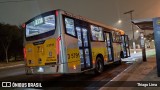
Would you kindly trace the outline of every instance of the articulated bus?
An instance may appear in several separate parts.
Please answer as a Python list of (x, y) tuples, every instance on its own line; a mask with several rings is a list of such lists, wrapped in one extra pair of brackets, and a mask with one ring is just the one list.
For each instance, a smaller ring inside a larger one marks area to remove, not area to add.
[(81, 16), (70, 13), (63, 10), (56, 10), (52, 11), (46, 12), (37, 16), (36, 16), (25, 23), (25, 27), (24, 48), (24, 53), (26, 65), (25, 70), (27, 75), (28, 74), (54, 74), (61, 73), (59, 74), (68, 73), (78, 73), (90, 70), (94, 70), (97, 73), (102, 73), (103, 69), (104, 69), (104, 65), (114, 63), (112, 62), (117, 62), (121, 63), (121, 54), (122, 50), (121, 43), (122, 45), (121, 38), (121, 34), (118, 29), (108, 26), (86, 18)]

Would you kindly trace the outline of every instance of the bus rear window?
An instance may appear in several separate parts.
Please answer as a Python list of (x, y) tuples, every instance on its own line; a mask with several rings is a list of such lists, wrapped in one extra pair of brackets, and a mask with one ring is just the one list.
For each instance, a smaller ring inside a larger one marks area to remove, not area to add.
[(39, 35), (50, 31), (55, 30), (55, 15), (51, 14), (53, 15), (42, 16), (44, 17), (41, 16), (37, 17), (32, 21), (26, 25), (26, 37), (29, 37)]

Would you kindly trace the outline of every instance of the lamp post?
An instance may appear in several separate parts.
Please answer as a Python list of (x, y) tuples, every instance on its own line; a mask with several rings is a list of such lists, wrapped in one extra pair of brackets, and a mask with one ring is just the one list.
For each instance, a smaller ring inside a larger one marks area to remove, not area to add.
[(136, 53), (135, 41), (134, 32), (132, 21), (133, 19), (132, 12), (133, 14), (134, 10), (130, 10), (130, 11), (123, 13), (126, 14), (130, 14), (131, 25), (131, 29), (133, 33), (133, 45), (134, 53)]
[(144, 33), (142, 32), (140, 32), (140, 41), (142, 52), (142, 58), (145, 63), (147, 61), (146, 56), (145, 44), (145, 40)]

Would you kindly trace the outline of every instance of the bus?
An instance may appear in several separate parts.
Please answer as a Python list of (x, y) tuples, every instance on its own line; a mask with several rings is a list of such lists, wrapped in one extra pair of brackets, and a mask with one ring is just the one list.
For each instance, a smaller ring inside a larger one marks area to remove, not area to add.
[(31, 19), (25, 23), (24, 47), (24, 56), (26, 65), (25, 70), (26, 74), (54, 74), (75, 73), (79, 73), (91, 70), (94, 70), (96, 74), (97, 73), (102, 73), (104, 68), (104, 65), (110, 64), (116, 62), (121, 63), (121, 58), (120, 54), (122, 50), (121, 45), (121, 34), (118, 29), (97, 22), (81, 16), (72, 14), (72, 13), (64, 11), (65, 10), (54, 10), (52, 11), (46, 12), (36, 16)]
[(126, 58), (130, 57), (130, 52), (129, 41), (128, 34), (127, 36), (123, 30), (117, 30), (120, 32), (121, 36), (121, 43), (122, 41), (121, 46), (122, 49), (121, 54), (121, 58)]
[(122, 41), (123, 55), (125, 55), (121, 57), (126, 58), (130, 57), (130, 53), (129, 40), (128, 35), (122, 35), (121, 39)]

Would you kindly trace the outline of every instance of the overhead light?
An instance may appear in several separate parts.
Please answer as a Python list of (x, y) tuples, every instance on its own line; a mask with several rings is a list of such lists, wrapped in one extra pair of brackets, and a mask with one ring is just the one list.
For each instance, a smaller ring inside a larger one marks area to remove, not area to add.
[(118, 20), (119, 25), (121, 22), (122, 24), (122, 20)]
[(140, 32), (138, 31), (140, 30), (136, 30), (136, 33)]

